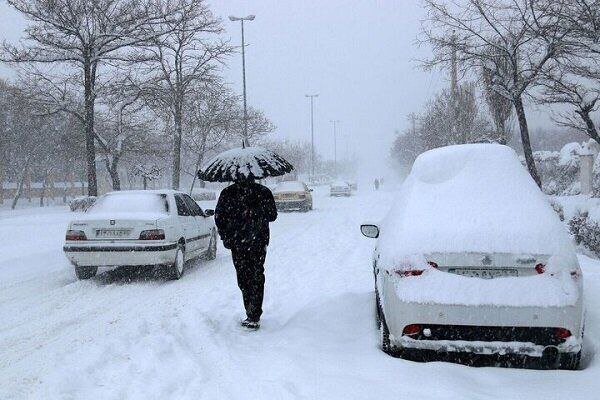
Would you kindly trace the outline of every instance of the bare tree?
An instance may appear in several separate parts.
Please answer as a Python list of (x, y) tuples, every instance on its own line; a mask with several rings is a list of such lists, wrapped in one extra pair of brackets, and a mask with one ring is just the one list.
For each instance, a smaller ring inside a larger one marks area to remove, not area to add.
[(8, 4), (24, 15), (31, 23), (25, 31), (26, 47), (18, 48), (5, 42), (0, 57), (2, 61), (13, 63), (25, 63), (48, 64), (63, 63), (69, 67), (68, 75), (75, 74), (82, 77), (80, 89), (83, 100), (83, 122), (86, 147), (86, 161), (89, 195), (97, 195), (97, 182), (95, 166), (95, 154), (94, 113), (96, 96), (96, 82), (100, 68), (104, 62), (125, 58), (122, 50), (131, 46), (164, 34), (171, 16), (178, 9), (166, 4), (150, 0), (7, 0)]
[(597, 111), (600, 104), (600, 69), (598, 39), (600, 35), (600, 0), (572, 0), (569, 7), (564, 12), (570, 22), (569, 49), (563, 57), (551, 63), (550, 67), (546, 69), (542, 83), (543, 88), (540, 98), (540, 102), (548, 104), (561, 104), (570, 106), (568, 112), (555, 112), (554, 119), (559, 125), (583, 132), (600, 144), (600, 136), (592, 114)]
[(233, 49), (228, 43), (220, 38), (222, 31), (221, 20), (213, 15), (204, 0), (175, 0), (179, 11), (176, 19), (165, 23), (171, 33), (164, 35), (155, 35), (155, 40), (145, 43), (142, 49), (146, 63), (141, 68), (141, 75), (148, 78), (142, 85), (146, 99), (156, 108), (161, 109), (163, 114), (168, 113), (173, 124), (172, 161), (172, 187), (178, 190), (180, 186), (181, 162), (181, 148), (187, 103), (194, 97), (201, 95), (198, 91), (216, 79), (216, 74), (224, 59)]
[(539, 81), (541, 72), (550, 60), (560, 57), (565, 49), (565, 39), (570, 31), (570, 25), (563, 11), (571, 0), (423, 0), (428, 14), (423, 33), (425, 41), (431, 44), (435, 54), (433, 58), (425, 63), (426, 67), (448, 64), (451, 60), (452, 50), (456, 50), (461, 67), (466, 70), (480, 71), (485, 67), (490, 75), (491, 86), (497, 93), (511, 101), (517, 116), (526, 163), (532, 177), (541, 188), (541, 183), (533, 157), (524, 102), (524, 98)]
[(117, 81), (109, 86), (107, 93), (101, 98), (101, 104), (105, 106), (104, 112), (100, 113), (100, 122), (95, 130), (95, 136), (100, 146), (101, 153), (107, 170), (111, 178), (113, 190), (121, 190), (121, 181), (119, 175), (119, 162), (127, 153), (138, 150), (148, 145), (147, 136), (152, 133), (151, 120), (148, 112), (144, 112), (144, 103), (140, 100), (141, 93), (134, 88), (128, 87), (123, 81)]
[(182, 170), (192, 176), (191, 193), (196, 182), (197, 172), (205, 161), (208, 154), (221, 148), (236, 134), (234, 120), (236, 110), (239, 106), (239, 99), (224, 84), (215, 84), (202, 91), (200, 96), (194, 98), (188, 105), (186, 124), (187, 128), (187, 134), (183, 141), (185, 151), (190, 154), (190, 158), (195, 161)]

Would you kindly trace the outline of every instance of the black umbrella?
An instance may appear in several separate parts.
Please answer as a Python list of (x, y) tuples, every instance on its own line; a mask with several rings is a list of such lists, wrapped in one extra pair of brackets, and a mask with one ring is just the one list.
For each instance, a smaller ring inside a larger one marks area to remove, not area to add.
[(292, 165), (280, 156), (270, 150), (256, 146), (233, 149), (223, 152), (213, 158), (202, 168), (198, 172), (198, 177), (204, 181), (217, 182), (241, 181), (249, 179), (261, 179), (271, 176), (280, 176), (290, 172), (295, 168)]

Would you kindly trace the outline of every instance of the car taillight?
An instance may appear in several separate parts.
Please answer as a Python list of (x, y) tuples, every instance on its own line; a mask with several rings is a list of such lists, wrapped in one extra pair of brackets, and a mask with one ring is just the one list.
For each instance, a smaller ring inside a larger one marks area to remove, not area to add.
[(411, 269), (413, 270), (395, 270), (394, 272), (398, 275), (402, 277), (419, 276), (425, 271), (423, 270)]
[(139, 239), (142, 240), (164, 240), (165, 238), (165, 234), (163, 229), (155, 229), (151, 230), (146, 230), (141, 232), (140, 235)]
[(86, 236), (84, 232), (85, 231), (77, 230), (67, 230), (65, 239), (68, 241), (78, 241), (87, 240)]
[(539, 274), (543, 274), (545, 271), (545, 265), (540, 263), (538, 263), (535, 267), (535, 271)]
[(411, 325), (406, 325), (403, 330), (403, 335), (409, 335), (409, 336), (418, 334), (419, 333), (422, 331), (422, 326), (418, 324), (409, 324)]
[(563, 328), (555, 328), (554, 330), (554, 334), (556, 338), (561, 339), (566, 339), (572, 336), (572, 334), (569, 329)]

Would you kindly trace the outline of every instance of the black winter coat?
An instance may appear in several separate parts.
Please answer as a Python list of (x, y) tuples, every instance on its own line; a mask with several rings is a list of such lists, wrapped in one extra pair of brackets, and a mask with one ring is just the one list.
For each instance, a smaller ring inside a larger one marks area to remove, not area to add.
[(215, 211), (215, 222), (220, 236), (226, 248), (245, 246), (266, 246), (269, 242), (269, 223), (277, 219), (277, 211), (272, 192), (265, 186), (252, 182), (238, 182), (224, 189), (221, 193)]

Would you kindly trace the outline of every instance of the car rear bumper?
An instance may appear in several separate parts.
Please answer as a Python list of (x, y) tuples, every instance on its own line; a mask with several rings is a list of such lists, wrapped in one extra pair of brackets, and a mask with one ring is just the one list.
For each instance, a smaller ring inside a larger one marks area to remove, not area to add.
[(305, 199), (301, 199), (303, 200), (277, 200), (275, 203), (278, 210), (297, 210), (305, 208), (310, 205), (309, 201)]
[[(447, 353), (465, 353), (485, 355), (498, 355), (515, 354), (541, 358), (545, 350), (553, 347), (560, 353), (578, 353), (582, 346), (583, 313), (581, 295), (574, 305), (560, 307), (528, 306), (519, 307), (496, 305), (469, 305), (405, 302), (398, 298), (391, 282), (388, 281), (387, 286), (382, 288), (382, 307), (390, 333), (390, 340), (393, 347)], [(422, 333), (415, 335), (404, 335), (404, 327), (417, 323), (423, 329), (429, 329), (427, 336)], [(568, 329), (571, 333), (570, 338), (559, 340), (555, 334), (555, 328)]]
[(351, 191), (331, 191), (330, 194), (330, 196), (349, 196), (351, 195)]
[(77, 266), (133, 266), (150, 265), (171, 264), (174, 260), (177, 247), (177, 243), (119, 243), (102, 242), (98, 243), (73, 244), (69, 243), (64, 245), (63, 250), (71, 263)]

